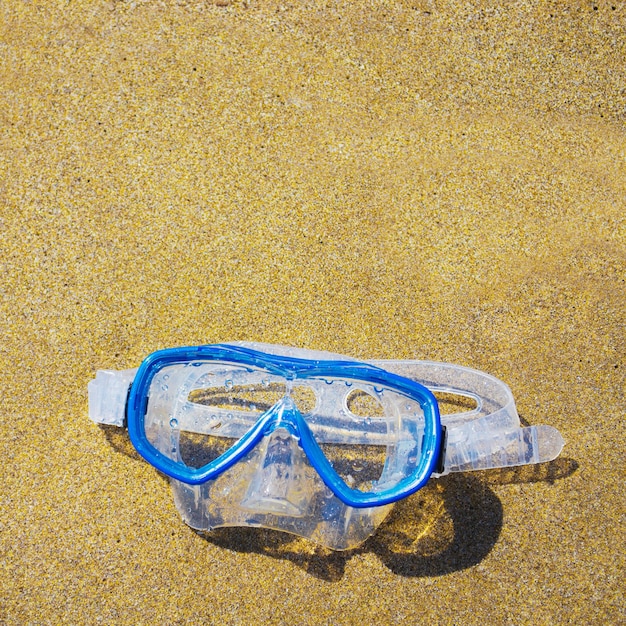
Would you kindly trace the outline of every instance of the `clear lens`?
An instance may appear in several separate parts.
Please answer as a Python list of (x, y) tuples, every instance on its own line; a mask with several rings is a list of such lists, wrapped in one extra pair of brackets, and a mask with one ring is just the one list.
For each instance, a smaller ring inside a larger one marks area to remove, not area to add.
[(193, 390), (188, 397), (188, 401), (206, 407), (232, 411), (242, 411), (260, 413), (268, 410), (278, 402), (285, 394), (286, 388), (284, 383), (268, 383), (264, 385), (236, 385), (228, 383), (214, 387)]
[(220, 456), (253, 426), (262, 411), (263, 403), (268, 404), (280, 396), (280, 390), (271, 388), (278, 383), (272, 380), (262, 385), (259, 376), (259, 386), (264, 389), (264, 398), (258, 398), (259, 408), (255, 407), (253, 398), (244, 393), (235, 393), (235, 388), (240, 388), (250, 373), (247, 369), (237, 365), (206, 362), (192, 362), (184, 364), (168, 366), (159, 371), (151, 381), (145, 420), (146, 435), (153, 446), (173, 460), (197, 469), (206, 465)]
[(346, 484), (352, 489), (368, 492), (375, 490), (375, 485), (377, 485), (384, 470), (387, 454), (387, 450), (385, 446), (322, 444), (320, 446), (326, 458), (330, 461), (333, 468)]
[(423, 413), (418, 403), (389, 388), (379, 388), (365, 382), (341, 378), (304, 378), (291, 382), (260, 369), (254, 369), (235, 364), (208, 362), (194, 362), (165, 367), (156, 374), (151, 383), (145, 422), (147, 436), (152, 445), (170, 458), (189, 467), (200, 468), (220, 457), (254, 426), (257, 421), (288, 395), (294, 402), (324, 454), (349, 488), (365, 491), (388, 489), (413, 472), (419, 460), (424, 424)]
[(180, 459), (186, 466), (198, 469), (210, 463), (219, 457), (232, 447), (237, 439), (220, 437), (184, 431), (180, 431), (178, 444)]
[(387, 387), (377, 387), (365, 382), (337, 378), (332, 380), (308, 381), (320, 396), (316, 412), (307, 416), (307, 421), (317, 442), (337, 473), (350, 488), (368, 492), (390, 488), (413, 473), (419, 461), (424, 425), (423, 413), (418, 403)]

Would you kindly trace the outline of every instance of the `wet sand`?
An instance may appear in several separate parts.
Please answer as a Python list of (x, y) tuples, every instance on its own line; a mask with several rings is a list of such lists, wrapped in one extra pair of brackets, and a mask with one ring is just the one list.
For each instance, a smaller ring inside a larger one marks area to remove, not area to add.
[[(7, 1), (0, 8), (0, 320), (3, 393), (0, 426), (0, 624), (388, 624), (615, 624), (624, 622), (624, 423), (626, 288), (626, 6), (621, 2), (575, 3), (569, 7), (540, 2), (493, 7), (490, 3), (400, 2), (339, 4), (80, 1), (61, 5)], [(166, 481), (136, 455), (124, 432), (96, 426), (87, 419), (87, 384), (97, 369), (133, 368), (157, 348), (231, 340), (263, 341), (338, 352), (360, 358), (414, 358), (458, 363), (490, 372), (510, 385), (524, 424), (551, 424), (567, 442), (560, 459), (543, 466), (446, 476), (399, 504), (375, 536), (358, 549), (336, 554), (294, 536), (240, 528), (200, 535), (181, 523)]]

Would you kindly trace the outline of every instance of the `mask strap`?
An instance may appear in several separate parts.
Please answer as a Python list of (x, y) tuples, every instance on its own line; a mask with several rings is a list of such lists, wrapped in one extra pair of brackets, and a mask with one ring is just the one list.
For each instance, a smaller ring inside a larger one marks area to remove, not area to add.
[[(456, 365), (425, 361), (403, 360), (375, 360), (371, 364), (421, 383), (434, 393), (452, 394), (473, 399), (477, 406), (469, 411), (441, 415), (441, 421), (447, 431), (445, 452), (434, 476), (439, 476), (454, 472), (480, 470), (546, 462), (557, 458), (565, 442), (555, 428), (543, 425), (522, 428), (511, 391), (505, 383), (486, 373)], [(98, 370), (95, 380), (88, 383), (89, 417), (93, 422), (121, 427), (125, 426), (126, 404), (129, 390), (137, 368), (120, 371)], [(198, 420), (195, 428), (187, 426), (191, 431), (202, 433), (205, 420)]]
[(511, 390), (503, 381), (481, 371), (451, 364), (426, 361), (396, 360), (376, 360), (369, 363), (418, 382), (435, 394), (450, 394), (471, 399), (476, 403), (476, 407), (468, 411), (441, 415), (442, 426), (446, 427), (446, 437), (445, 450), (434, 476), (439, 476), (454, 472), (499, 468), (547, 462), (557, 458), (565, 444), (558, 431), (550, 426), (541, 425), (522, 428)]

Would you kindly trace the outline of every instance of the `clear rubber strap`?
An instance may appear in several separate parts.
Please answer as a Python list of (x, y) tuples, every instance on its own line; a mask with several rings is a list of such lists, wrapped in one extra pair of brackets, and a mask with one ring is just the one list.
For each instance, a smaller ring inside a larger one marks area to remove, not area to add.
[(464, 427), (450, 430), (443, 463), (444, 471), (439, 476), (447, 473), (508, 467), (547, 462), (556, 458), (563, 448), (564, 442), (559, 432), (548, 425), (538, 425), (506, 431), (483, 433), (473, 431)]
[[(511, 391), (503, 382), (483, 372), (455, 365), (423, 361), (376, 360), (369, 363), (419, 382), (435, 393), (450, 393), (475, 399), (476, 409), (442, 416), (442, 424), (447, 427), (447, 442), (442, 475), (451, 472), (477, 470), (512, 466), (549, 461), (557, 457), (563, 446), (563, 440), (558, 431), (548, 426), (521, 427)], [(128, 391), (137, 369), (121, 371), (101, 370), (89, 384), (89, 415), (93, 422), (122, 426), (125, 422), (125, 408)], [(180, 429), (202, 434), (212, 434), (212, 420), (207, 418), (209, 413), (216, 415), (219, 410), (190, 402), (182, 396), (177, 399), (177, 414)], [(239, 437), (250, 428), (250, 419), (257, 419), (248, 412), (242, 411), (233, 416), (233, 432), (220, 431), (223, 436)], [(343, 432), (338, 434), (343, 443), (357, 444), (361, 443), (390, 443), (383, 435), (378, 442), (373, 441), (371, 434), (363, 442), (355, 432), (348, 436)], [(307, 350), (295, 355), (308, 358)], [(187, 410), (181, 411), (183, 405)]]
[(544, 425), (521, 427), (513, 396), (508, 386), (498, 379), (481, 371), (450, 364), (422, 361), (394, 361), (378, 360), (371, 363), (400, 375), (416, 380), (427, 387), (434, 393), (450, 393), (471, 398), (480, 397), (476, 409), (468, 412), (443, 415), (441, 421), (447, 428), (447, 438), (445, 454), (443, 462), (444, 470), (440, 475), (455, 472), (489, 469), (540, 463), (554, 460), (561, 452), (564, 442), (559, 432), (554, 428)]
[(474, 401), (476, 407), (468, 411), (442, 415), (442, 423), (449, 428), (454, 428), (471, 421), (475, 428), (482, 430), (506, 430), (517, 427), (520, 423), (513, 396), (508, 386), (500, 380), (484, 372), (453, 364), (411, 360), (375, 360), (368, 363), (413, 380), (425, 386), (435, 394), (451, 394)]
[(126, 403), (129, 389), (137, 371), (137, 368), (120, 371), (108, 370), (97, 370), (96, 378), (88, 383), (88, 394), (89, 416), (91, 420), (97, 423), (117, 426), (121, 427), (125, 425), (126, 409)]

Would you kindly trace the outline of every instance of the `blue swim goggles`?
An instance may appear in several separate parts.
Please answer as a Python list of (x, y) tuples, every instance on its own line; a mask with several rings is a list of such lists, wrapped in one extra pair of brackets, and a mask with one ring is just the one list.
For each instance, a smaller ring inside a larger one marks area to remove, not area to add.
[[(545, 426), (521, 428), (509, 388), (495, 378), (468, 368), (418, 361), (359, 362), (337, 355), (267, 345), (242, 343), (168, 349), (152, 353), (138, 369), (122, 372), (100, 371), (89, 386), (89, 415), (95, 422), (127, 426), (131, 442), (142, 457), (171, 479), (177, 508), (187, 524), (202, 531), (223, 526), (258, 526), (294, 533), (335, 549), (354, 548), (376, 530), (394, 502), (421, 489), (433, 474), (544, 461), (558, 456), (563, 443), (557, 431)], [(465, 409), (440, 418), (439, 403), (434, 393), (465, 399)]]

